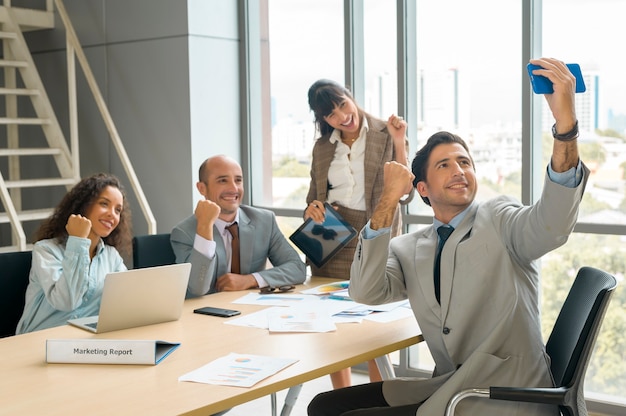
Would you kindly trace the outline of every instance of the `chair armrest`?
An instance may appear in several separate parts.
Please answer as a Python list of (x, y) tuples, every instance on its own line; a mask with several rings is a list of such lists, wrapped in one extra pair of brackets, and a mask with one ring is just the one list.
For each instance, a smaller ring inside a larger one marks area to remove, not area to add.
[(478, 397), (489, 398), (489, 390), (485, 389), (467, 389), (459, 392), (454, 395), (450, 400), (446, 408), (445, 416), (454, 416), (456, 407), (460, 401), (466, 398), (471, 397)]
[(492, 399), (538, 403), (556, 405), (563, 404), (567, 389), (562, 387), (558, 388), (531, 388), (509, 387), (490, 387), (489, 392), (489, 397)]

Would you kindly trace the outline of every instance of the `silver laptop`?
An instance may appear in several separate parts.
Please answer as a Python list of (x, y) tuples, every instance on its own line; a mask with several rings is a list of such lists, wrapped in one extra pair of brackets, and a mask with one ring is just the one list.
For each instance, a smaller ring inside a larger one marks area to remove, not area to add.
[(68, 320), (70, 324), (95, 333), (100, 333), (178, 320), (181, 316), (191, 269), (191, 263), (169, 265), (129, 270), (121, 272), (114, 272), (106, 275), (103, 290), (99, 315)]

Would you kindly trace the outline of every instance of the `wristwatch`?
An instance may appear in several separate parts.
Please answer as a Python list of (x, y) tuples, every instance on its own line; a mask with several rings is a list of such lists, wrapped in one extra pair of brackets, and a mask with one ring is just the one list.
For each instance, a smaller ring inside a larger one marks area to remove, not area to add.
[(555, 139), (561, 141), (567, 142), (572, 141), (578, 138), (579, 135), (578, 122), (577, 120), (573, 128), (569, 131), (563, 134), (558, 134), (556, 128), (556, 122), (552, 127), (552, 134), (554, 138)]

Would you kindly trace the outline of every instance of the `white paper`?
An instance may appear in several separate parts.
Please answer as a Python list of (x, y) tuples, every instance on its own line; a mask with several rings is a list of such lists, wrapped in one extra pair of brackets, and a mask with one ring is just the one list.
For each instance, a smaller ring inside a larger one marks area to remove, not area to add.
[(414, 316), (412, 310), (409, 308), (402, 307), (398, 307), (390, 311), (373, 313), (368, 315), (364, 317), (364, 319), (381, 323), (386, 323), (405, 318), (410, 316)]
[[(230, 319), (224, 323), (228, 325), (232, 325), (250, 327), (268, 329), (267, 311), (273, 308), (265, 309), (255, 312), (246, 314), (234, 319)], [(282, 309), (282, 307), (272, 307), (274, 308), (278, 308)]]
[(292, 359), (271, 357), (246, 354), (230, 353), (229, 355), (217, 359), (199, 368), (179, 377), (179, 381), (184, 381), (218, 385), (222, 385), (240, 387), (250, 387), (262, 380), (297, 362), (297, 359)]
[(270, 332), (326, 332), (335, 331), (336, 327), (329, 314), (322, 310), (318, 310), (314, 308), (289, 307), (291, 308), (273, 309), (268, 311), (268, 327)]
[[(407, 300), (403, 300), (401, 301), (400, 301), (378, 305), (366, 305), (368, 308), (374, 312), (386, 312), (394, 310), (397, 308), (402, 307), (409, 305), (409, 301)], [(410, 305), (409, 308), (410, 310)]]
[(289, 293), (291, 294), (276, 294), (272, 293), (268, 294), (249, 293), (244, 296), (232, 302), (235, 304), (247, 304), (267, 306), (288, 306), (300, 304), (305, 302), (318, 301), (320, 300), (318, 296), (303, 294)]

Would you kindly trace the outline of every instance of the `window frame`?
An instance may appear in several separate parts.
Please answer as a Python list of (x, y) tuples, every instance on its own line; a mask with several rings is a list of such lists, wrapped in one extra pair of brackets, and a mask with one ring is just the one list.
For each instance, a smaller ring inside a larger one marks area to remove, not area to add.
[[(239, 8), (241, 52), (241, 132), (242, 166), (247, 186), (247, 191), (244, 203), (272, 210), (276, 216), (302, 218), (302, 209), (280, 208), (254, 203), (265, 200), (263, 196), (266, 191), (263, 179), (268, 174), (262, 148), (271, 148), (271, 133), (263, 132), (263, 117), (268, 117), (269, 89), (269, 61), (262, 56), (266, 51), (268, 31), (263, 19), (267, 22), (268, 0), (238, 0)], [(397, 13), (398, 77), (398, 114), (406, 116), (409, 127), (408, 134), (411, 149), (416, 149), (417, 123), (410, 115), (417, 114), (417, 91), (416, 80), (407, 74), (417, 73), (416, 18), (417, 3), (413, 0), (396, 0)], [(522, 203), (531, 205), (541, 193), (545, 166), (541, 166), (541, 144), (533, 142), (533, 138), (541, 139), (541, 97), (530, 93), (528, 77), (523, 76), (521, 88), (529, 93), (522, 94)], [(357, 101), (364, 96), (364, 63), (363, 6), (361, 0), (344, 0), (345, 84), (350, 85)], [(520, 68), (532, 57), (541, 55), (542, 0), (520, 0), (522, 8), (522, 48), (520, 56)], [(626, 235), (626, 225), (586, 223), (577, 223), (573, 233)], [(588, 411), (615, 415), (621, 414), (626, 406), (610, 402), (594, 397), (587, 397)], [(408, 368), (410, 350), (401, 350), (396, 374), (404, 376), (430, 376), (429, 372)], [(405, 207), (403, 213), (403, 223), (406, 231), (410, 225), (432, 224), (432, 215), (408, 215)]]

